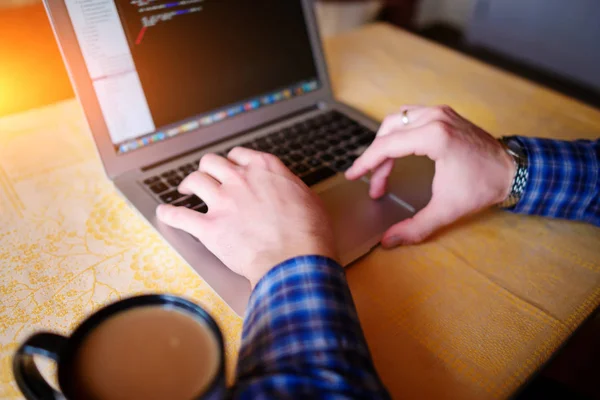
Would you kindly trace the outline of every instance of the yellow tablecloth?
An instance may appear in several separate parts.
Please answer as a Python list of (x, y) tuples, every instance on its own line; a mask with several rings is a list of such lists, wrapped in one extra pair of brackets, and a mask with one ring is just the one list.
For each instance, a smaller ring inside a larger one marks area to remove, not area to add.
[[(425, 244), (388, 251), (378, 249), (348, 269), (349, 281), (375, 362), (384, 381), (395, 398), (499, 398), (508, 396), (534, 372), (600, 302), (600, 230), (584, 224), (513, 215), (499, 211), (490, 211), (445, 230)], [(242, 322), (120, 197), (104, 175), (79, 107), (74, 100), (0, 119), (0, 398), (19, 398), (9, 363), (18, 343), (34, 331), (45, 329), (67, 334), (86, 314), (113, 300), (140, 292), (166, 292), (186, 296), (205, 306), (217, 320), (226, 338), (228, 370), (231, 378), (239, 346)], [(386, 25), (375, 25), (327, 41), (326, 47), (334, 89), (337, 97), (379, 119), (406, 103), (429, 104), (446, 103), (495, 134), (518, 134), (570, 139), (599, 137), (600, 128), (599, 111)]]

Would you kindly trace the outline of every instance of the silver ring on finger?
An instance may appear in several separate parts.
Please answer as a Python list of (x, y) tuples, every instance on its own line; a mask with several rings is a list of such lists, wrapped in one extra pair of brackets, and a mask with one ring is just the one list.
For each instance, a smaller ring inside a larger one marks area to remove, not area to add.
[(410, 122), (408, 114), (408, 110), (404, 110), (402, 113), (402, 118), (401, 120), (404, 126), (409, 125)]

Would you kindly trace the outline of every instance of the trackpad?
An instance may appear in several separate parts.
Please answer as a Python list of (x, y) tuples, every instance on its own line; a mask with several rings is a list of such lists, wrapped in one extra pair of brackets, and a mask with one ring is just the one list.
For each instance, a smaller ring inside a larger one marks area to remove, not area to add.
[(383, 234), (389, 227), (402, 220), (411, 217), (412, 213), (387, 196), (377, 200), (372, 200), (368, 194), (368, 186), (364, 181), (350, 182), (346, 181), (319, 193), (332, 220), (338, 250), (342, 264), (346, 265), (365, 254), (378, 244)]

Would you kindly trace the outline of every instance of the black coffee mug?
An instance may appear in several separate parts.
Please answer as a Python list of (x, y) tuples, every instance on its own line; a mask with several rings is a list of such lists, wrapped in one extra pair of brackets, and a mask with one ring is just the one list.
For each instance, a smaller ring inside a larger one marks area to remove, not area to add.
[[(169, 295), (145, 295), (130, 298), (108, 305), (90, 316), (78, 326), (69, 338), (52, 333), (37, 333), (28, 338), (18, 349), (13, 360), (13, 373), (19, 388), (25, 397), (30, 400), (75, 399), (74, 394), (70, 392), (73, 386), (68, 383), (73, 374), (73, 365), (74, 357), (83, 341), (89, 333), (107, 319), (114, 316), (118, 313), (138, 307), (153, 306), (161, 306), (166, 308), (180, 310), (206, 324), (218, 340), (220, 355), (220, 359), (217, 373), (206, 391), (197, 397), (197, 399), (220, 399), (225, 397), (225, 370), (223, 337), (217, 325), (207, 312), (197, 305), (187, 300)], [(34, 354), (54, 360), (58, 366), (58, 382), (62, 393), (55, 390), (47, 383), (38, 370), (33, 359)]]

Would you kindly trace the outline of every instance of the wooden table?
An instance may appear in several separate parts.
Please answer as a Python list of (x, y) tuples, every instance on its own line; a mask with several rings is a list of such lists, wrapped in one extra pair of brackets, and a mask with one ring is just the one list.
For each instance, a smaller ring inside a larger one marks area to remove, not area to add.
[[(507, 397), (536, 370), (600, 302), (600, 229), (587, 225), (490, 211), (446, 229), (425, 244), (388, 251), (378, 249), (348, 269), (348, 277), (377, 368), (395, 398), (446, 398), (477, 399)], [(217, 320), (226, 338), (228, 370), (231, 378), (239, 346), (242, 322), (121, 198), (104, 175), (81, 112), (74, 99), (62, 103), (0, 120), (0, 353), (0, 398), (19, 398), (9, 363), (18, 343), (33, 331), (45, 329), (68, 333), (86, 314), (117, 298), (145, 292), (167, 292), (189, 297), (206, 307)], [(406, 103), (434, 104), (446, 103), (495, 134), (518, 134), (571, 139), (597, 137), (600, 130), (600, 112), (577, 102), (386, 25), (376, 25), (327, 41), (326, 46), (335, 92), (340, 99), (379, 119)]]

